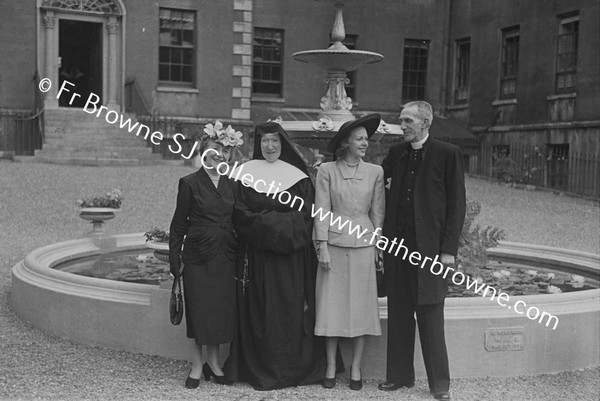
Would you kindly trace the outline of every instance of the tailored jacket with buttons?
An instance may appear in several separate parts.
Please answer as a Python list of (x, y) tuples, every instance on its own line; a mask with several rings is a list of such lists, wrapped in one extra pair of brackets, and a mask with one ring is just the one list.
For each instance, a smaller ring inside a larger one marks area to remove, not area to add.
[[(375, 245), (375, 241), (371, 244), (373, 230), (378, 227), (382, 227), (385, 208), (384, 176), (382, 167), (361, 160), (356, 168), (349, 167), (343, 160), (332, 162), (324, 163), (319, 167), (316, 179), (316, 188), (314, 230), (314, 240), (327, 240), (329, 244), (341, 247), (362, 247)], [(333, 216), (328, 215), (321, 221), (320, 217), (328, 212), (332, 212)], [(320, 207), (322, 214), (317, 213)]]
[(169, 250), (171, 267), (175, 270), (179, 270), (180, 263), (189, 264), (200, 264), (208, 262), (220, 252), (231, 260), (235, 259), (237, 251), (237, 240), (232, 223), (233, 206), (235, 201), (234, 194), (236, 183), (222, 175), (217, 188), (213, 184), (205, 170), (201, 168), (196, 172), (184, 177), (179, 180), (177, 200), (177, 206), (170, 227)]
[[(464, 176), (461, 150), (454, 145), (436, 140), (430, 136), (423, 145), (422, 161), (416, 176), (414, 191), (414, 213), (417, 249), (409, 249), (408, 255), (417, 250), (422, 257), (421, 262), (425, 256), (433, 258), (441, 253), (456, 255), (458, 250), (460, 236), (464, 222), (466, 205)], [(386, 216), (383, 232), (384, 236), (390, 239), (397, 237), (403, 228), (397, 226), (398, 205), (404, 178), (410, 173), (406, 169), (411, 143), (401, 143), (390, 148), (389, 153), (382, 163), (385, 174), (386, 182), (391, 184), (386, 194), (387, 198)], [(418, 269), (418, 305), (441, 303), (447, 294), (447, 280), (442, 275), (435, 275), (430, 272), (431, 260), (424, 267)], [(391, 252), (384, 252), (385, 283), (393, 283), (393, 275), (403, 255), (403, 251), (394, 256), (396, 248)]]

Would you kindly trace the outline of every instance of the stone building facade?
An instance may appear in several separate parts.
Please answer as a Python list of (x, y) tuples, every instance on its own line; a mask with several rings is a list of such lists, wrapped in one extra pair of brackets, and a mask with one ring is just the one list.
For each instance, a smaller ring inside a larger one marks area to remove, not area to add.
[[(108, 108), (136, 116), (157, 115), (197, 122), (219, 119), (245, 127), (278, 116), (314, 115), (326, 87), (324, 70), (293, 60), (292, 54), (302, 50), (327, 48), (335, 11), (332, 1), (260, 0), (59, 0), (27, 0), (1, 2), (0, 55), (0, 107), (6, 115), (10, 110), (35, 110), (38, 97), (51, 126), (72, 118), (69, 108), (81, 107), (86, 94), (94, 92)], [(461, 122), (489, 145), (507, 145), (514, 142), (556, 147), (568, 152), (600, 152), (600, 24), (600, 5), (597, 0), (528, 0), (375, 0), (346, 2), (344, 13), (347, 47), (383, 53), (384, 60), (351, 73), (348, 91), (357, 113), (377, 111), (393, 119), (404, 102), (420, 98), (431, 102), (439, 117)], [(57, 90), (64, 79), (70, 79), (85, 96), (69, 106), (66, 99), (56, 99)], [(40, 94), (35, 76), (51, 78), (53, 85), (49, 92)]]

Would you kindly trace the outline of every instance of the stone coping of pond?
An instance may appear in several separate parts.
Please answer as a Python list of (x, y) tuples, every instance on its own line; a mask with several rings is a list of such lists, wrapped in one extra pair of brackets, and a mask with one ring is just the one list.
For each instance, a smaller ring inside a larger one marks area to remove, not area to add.
[[(143, 233), (110, 236), (90, 237), (52, 244), (33, 251), (13, 267), (11, 297), (13, 309), (18, 316), (45, 332), (80, 343), (179, 359), (189, 359), (192, 343), (186, 338), (184, 322), (178, 326), (170, 325), (167, 314), (171, 280), (156, 285), (131, 283), (83, 276), (54, 269), (56, 265), (78, 258), (118, 251), (147, 249)], [(511, 296), (510, 303), (520, 300), (558, 317), (561, 322), (556, 330), (499, 305), (487, 297), (447, 298), (445, 310), (445, 332), (453, 377), (512, 376), (556, 372), (594, 366), (600, 364), (600, 288), (566, 293), (518, 296)], [(597, 277), (600, 271), (600, 256), (594, 254), (527, 244), (504, 242), (493, 251), (495, 257), (547, 266), (558, 261), (580, 275)], [(382, 336), (368, 336), (363, 368), (364, 378), (385, 378), (385, 361), (387, 338), (387, 298), (379, 298)], [(418, 342), (414, 358), (418, 377), (425, 377)], [(349, 355), (350, 343), (344, 343), (341, 348), (346, 359)]]
[[(53, 287), (56, 291), (80, 294), (82, 296), (117, 301), (150, 304), (150, 289), (159, 285), (132, 283), (84, 276), (53, 269), (57, 265), (75, 259), (117, 251), (137, 249), (147, 246), (143, 233), (111, 235), (100, 238), (89, 237), (52, 244), (36, 249), (26, 256), (24, 263), (27, 269), (15, 265), (16, 269), (33, 283)], [(502, 241), (498, 247), (490, 250), (490, 256), (495, 259), (549, 267), (596, 278), (600, 277), (600, 255), (584, 252), (537, 245)], [(495, 315), (511, 315), (516, 312), (498, 306), (495, 302), (490, 302), (489, 298), (476, 297), (446, 298), (446, 318), (458, 317), (466, 313), (470, 316), (488, 314), (492, 308)], [(590, 308), (599, 308), (595, 300), (600, 299), (600, 289), (595, 289), (565, 293), (511, 296), (511, 301), (522, 300), (529, 305), (532, 300), (542, 309), (541, 305), (551, 303), (555, 306), (562, 304), (568, 305), (572, 302), (580, 302), (586, 299), (593, 302), (585, 305)], [(380, 318), (387, 318), (387, 298), (379, 298)], [(170, 284), (161, 286), (170, 289)]]
[(501, 241), (499, 247), (488, 250), (488, 254), (494, 259), (499, 260), (517, 262), (526, 262), (533, 265), (545, 265), (542, 267), (558, 268), (562, 271), (584, 273), (583, 274), (597, 277), (600, 273), (600, 255), (596, 254), (547, 246)]
[[(125, 234), (98, 238), (89, 237), (52, 244), (37, 249), (28, 254), (22, 263), (28, 269), (17, 269), (21, 273), (26, 275), (32, 284), (48, 287), (52, 287), (55, 291), (79, 295), (92, 298), (122, 302), (148, 305), (150, 301), (149, 290), (150, 285), (146, 284), (132, 283), (90, 277), (73, 274), (54, 269), (56, 265), (75, 259), (97, 255), (119, 250), (133, 249), (144, 246), (144, 239), (143, 234)], [(18, 263), (15, 269), (20, 268)]]

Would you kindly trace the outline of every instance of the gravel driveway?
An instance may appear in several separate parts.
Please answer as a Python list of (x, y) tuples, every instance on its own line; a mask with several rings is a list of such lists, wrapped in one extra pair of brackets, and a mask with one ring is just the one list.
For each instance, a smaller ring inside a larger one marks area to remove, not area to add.
[[(367, 380), (364, 389), (358, 392), (348, 390), (346, 378), (339, 379), (336, 389), (327, 390), (315, 385), (260, 393), (243, 383), (228, 387), (202, 382), (197, 390), (186, 390), (182, 385), (190, 367), (187, 362), (98, 348), (72, 343), (46, 334), (21, 321), (10, 308), (11, 268), (31, 250), (50, 243), (81, 237), (90, 225), (77, 217), (75, 201), (81, 197), (103, 193), (117, 187), (122, 189), (125, 197), (123, 209), (106, 227), (113, 233), (143, 232), (154, 226), (167, 228), (174, 209), (178, 178), (191, 172), (191, 168), (174, 166), (110, 168), (67, 166), (0, 161), (0, 310), (0, 399), (107, 400), (151, 399), (260, 400), (364, 400), (431, 400), (425, 380), (418, 380), (415, 388), (388, 393), (377, 390), (378, 380)], [(483, 180), (470, 178), (466, 181), (468, 198), (482, 203), (483, 209), (478, 224), (502, 227), (511, 241), (528, 242), (600, 253), (600, 208), (597, 202), (557, 195), (545, 192), (517, 190)], [(453, 400), (600, 400), (600, 367), (577, 371), (527, 377), (468, 379), (453, 379), (451, 389)]]

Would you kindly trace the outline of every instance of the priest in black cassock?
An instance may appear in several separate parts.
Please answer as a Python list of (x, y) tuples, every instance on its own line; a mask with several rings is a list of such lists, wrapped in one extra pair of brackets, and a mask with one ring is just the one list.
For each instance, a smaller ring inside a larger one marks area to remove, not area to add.
[[(401, 238), (407, 253), (417, 252), (430, 260), (437, 258), (444, 265), (454, 265), (465, 216), (465, 186), (461, 150), (454, 145), (436, 140), (428, 135), (433, 116), (431, 105), (423, 101), (405, 103), (399, 119), (405, 142), (391, 147), (382, 165), (387, 183), (386, 211), (383, 231), (386, 238)], [(436, 400), (449, 400), (450, 372), (444, 332), (444, 303), (448, 290), (446, 277), (431, 273), (429, 264), (422, 268), (411, 263), (404, 257), (385, 252), (384, 256), (386, 289), (388, 297), (388, 337), (386, 382), (380, 384), (379, 389), (391, 392), (402, 387), (413, 387), (415, 378), (414, 365), (415, 323), (418, 323), (421, 346), (430, 390)]]
[(281, 126), (272, 122), (256, 126), (255, 130), (253, 159), (239, 167), (243, 172), (234, 176), (241, 178), (234, 209), (233, 222), (240, 241), (237, 264), (238, 331), (225, 366), (225, 374), (233, 380), (248, 382), (257, 390), (267, 390), (292, 386), (317, 383), (323, 379), (325, 371), (325, 357), (323, 341), (314, 336), (315, 302), (315, 287), (317, 260), (312, 240), (312, 226), (311, 207), (314, 201), (315, 192), (305, 164)]

